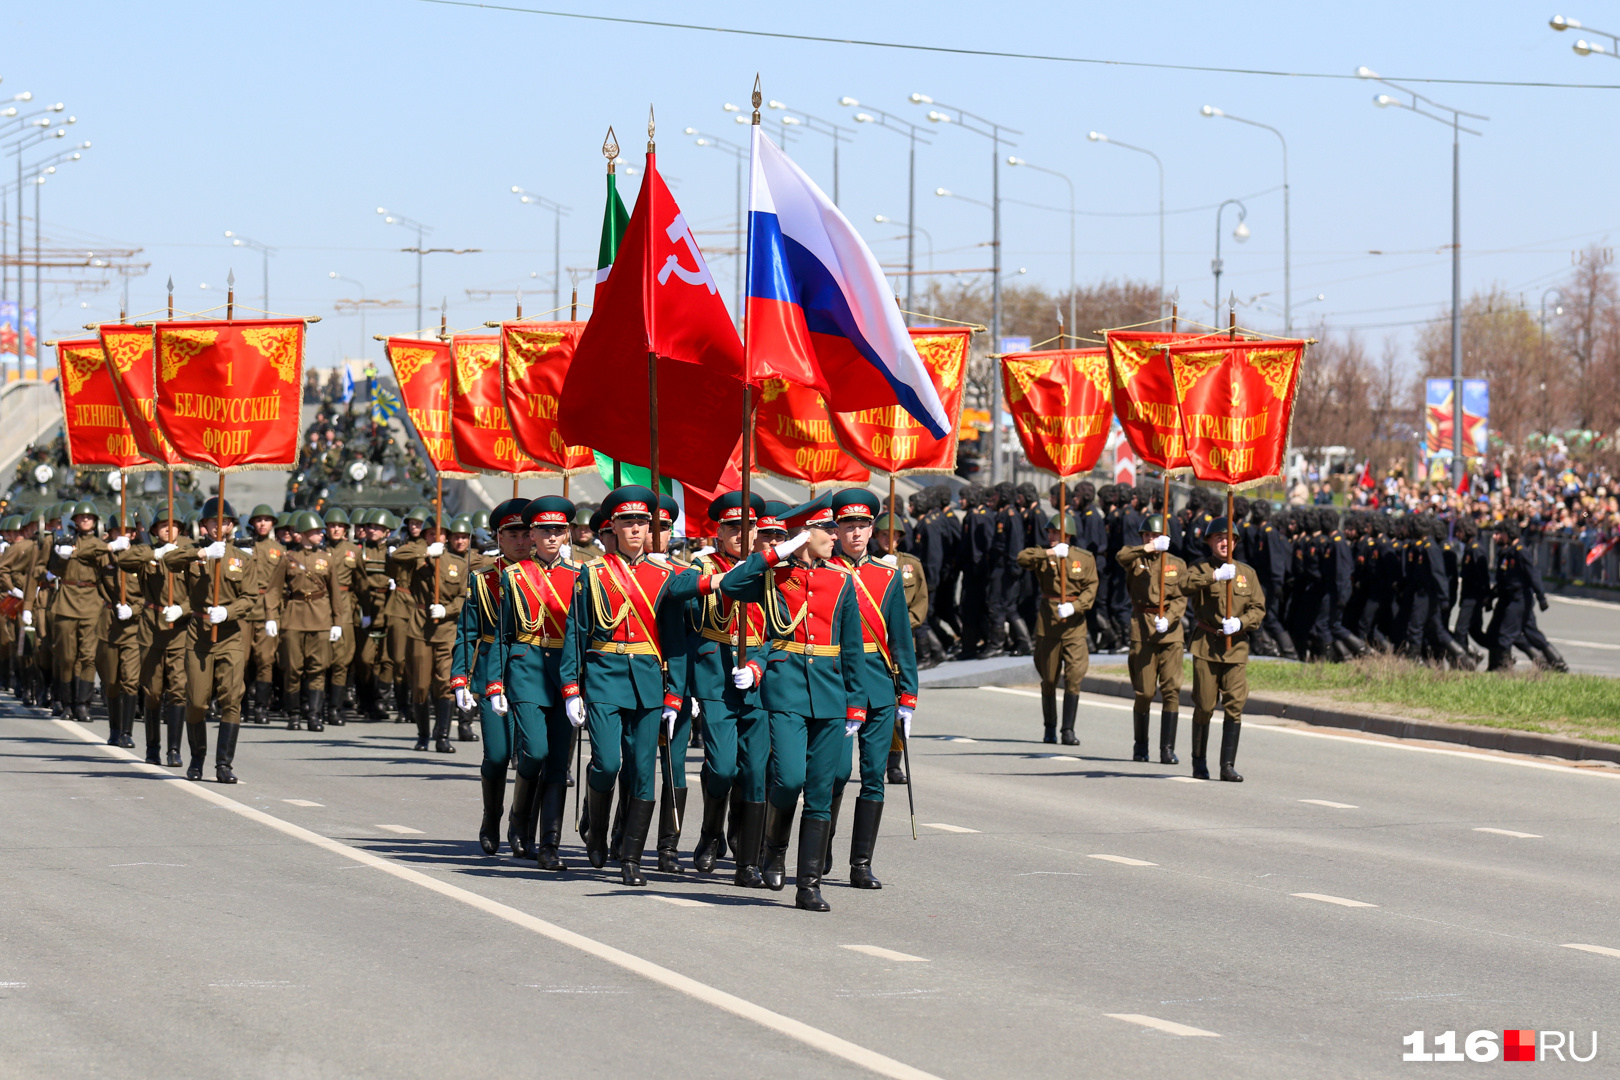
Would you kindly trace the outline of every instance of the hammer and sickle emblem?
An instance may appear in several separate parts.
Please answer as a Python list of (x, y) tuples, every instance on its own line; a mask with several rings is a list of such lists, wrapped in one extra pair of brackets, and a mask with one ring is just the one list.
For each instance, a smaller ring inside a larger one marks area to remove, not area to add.
[(717, 293), (717, 287), (690, 231), (683, 214), (678, 213), (665, 231), (672, 243), (684, 241), (696, 264), (696, 270), (689, 271), (681, 264), (678, 254), (670, 254), (657, 276), (658, 284), (666, 284), (672, 273), (688, 284), (705, 286), (711, 295)]

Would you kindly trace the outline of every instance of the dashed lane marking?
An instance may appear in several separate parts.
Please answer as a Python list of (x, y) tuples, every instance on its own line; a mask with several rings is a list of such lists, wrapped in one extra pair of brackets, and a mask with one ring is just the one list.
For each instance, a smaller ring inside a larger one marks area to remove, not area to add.
[(374, 827), (390, 832), (402, 835), (422, 835), (424, 831), (402, 825), (392, 824), (378, 824)]
[[(1087, 694), (1084, 698), (1084, 704), (1088, 707), (1106, 708), (1133, 711), (1133, 705), (1123, 704), (1107, 701), (1095, 700), (1096, 695)], [(1039, 698), (1040, 694), (1034, 691), (1030, 691), (1013, 688), (984, 686), (976, 688), (982, 691), (1008, 694), (1033, 698)]]
[(980, 832), (980, 830), (944, 823), (921, 823), (923, 827), (941, 830), (945, 832), (961, 834), (975, 834)]
[(1555, 643), (1575, 647), (1602, 650), (1620, 650), (1620, 644), (1595, 642), (1582, 640), (1555, 638), (1548, 639)]
[(1533, 834), (1525, 832), (1485, 827), (1477, 827), (1473, 831), (1516, 838), (1543, 838), (1542, 834)]
[(1117, 863), (1123, 865), (1142, 867), (1156, 866), (1156, 863), (1110, 854), (1090, 854), (1089, 858)]
[(865, 954), (878, 958), (896, 962), (928, 962), (926, 958), (916, 956), (872, 945), (843, 944), (841, 948)]
[(673, 906), (689, 908), (701, 908), (708, 907), (713, 905), (690, 898), (649, 894), (649, 898), (669, 904)]
[(1172, 775), (1168, 775), (1163, 778), (1171, 781), (1187, 783), (1203, 783), (1204, 781), (1192, 776)]
[(1036, 760), (1075, 762), (1083, 760), (1077, 757), (1057, 754), (1035, 754), (1030, 756)]
[(1620, 958), (1620, 949), (1587, 944), (1572, 943), (1561, 946), (1565, 948), (1589, 952), (1615, 958)]
[(1337, 809), (1355, 809), (1360, 807), (1353, 804), (1347, 804), (1328, 800), (1314, 799), (1299, 799), (1298, 801), (1302, 803)]
[(1620, 781), (1620, 769), (1580, 768), (1573, 761), (1568, 765), (1555, 764), (1504, 754), (1496, 754), (1414, 745), (1403, 741), (1360, 737), (1307, 730), (1254, 720), (1249, 726), (1255, 730), (1352, 743), (1358, 745), (1394, 749), (1402, 751), (1454, 757), (1483, 762), (1503, 764), (1540, 770), (1555, 771), (1568, 775), (1592, 776)]
[(1345, 907), (1358, 908), (1375, 908), (1380, 905), (1325, 894), (1313, 893), (1296, 893), (1291, 895), (1298, 898), (1304, 898)]
[(1183, 1037), (1208, 1037), (1221, 1038), (1221, 1034), (1159, 1018), (1140, 1014), (1104, 1014), (1105, 1016), (1144, 1027)]
[(309, 808), (318, 808), (324, 805), (317, 802), (301, 799), (282, 799), (281, 801), (290, 805)]
[[(630, 972), (703, 1003), (891, 1080), (942, 1080), (939, 1077), (625, 951), (567, 929), (395, 861), (326, 837), (218, 793), (212, 785), (189, 781), (158, 766), (152, 766), (123, 748), (107, 746), (103, 737), (73, 721), (54, 717), (52, 722), (81, 741), (95, 747), (117, 761), (205, 801), (318, 848), (434, 892)], [(899, 959), (920, 959), (895, 953)]]

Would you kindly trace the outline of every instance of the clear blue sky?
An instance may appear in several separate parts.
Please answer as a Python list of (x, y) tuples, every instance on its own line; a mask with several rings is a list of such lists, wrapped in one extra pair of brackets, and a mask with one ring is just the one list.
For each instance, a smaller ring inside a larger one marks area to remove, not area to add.
[[(922, 120), (906, 95), (918, 90), (1021, 130), (1014, 154), (1071, 176), (1087, 215), (1078, 220), (1078, 278), (1157, 278), (1156, 182), (1151, 160), (1086, 139), (1092, 129), (1157, 151), (1167, 166), (1167, 206), (1178, 211), (1278, 187), (1280, 146), (1270, 133), (1198, 115), (1206, 102), (1282, 129), (1292, 158), (1295, 325), (1324, 312), (1333, 324), (1408, 343), (1412, 325), (1449, 302), (1450, 144), (1447, 128), (1401, 110), (1374, 108), (1372, 84), (954, 56), (603, 24), (396, 0), (254, 3), (10, 3), (0, 17), (0, 91), (64, 101), (93, 148), (43, 189), (45, 236), (88, 247), (113, 242), (142, 247), (153, 268), (130, 287), (134, 312), (158, 308), (171, 273), (182, 309), (218, 304), (231, 267), (244, 303), (258, 303), (260, 261), (222, 238), (227, 228), (277, 247), (269, 278), (272, 308), (325, 317), (310, 335), (310, 360), (324, 365), (361, 347), (359, 319), (332, 309), (358, 287), (327, 277), (332, 269), (405, 306), (367, 315), (366, 333), (407, 331), (414, 320), (414, 235), (383, 225), (378, 205), (431, 223), (433, 246), (483, 248), (479, 255), (429, 257), (425, 277), (429, 306), (448, 297), (452, 327), (510, 315), (512, 297), (471, 300), (465, 290), (526, 288), (528, 313), (549, 307), (552, 219), (509, 193), (514, 183), (564, 202), (563, 265), (593, 265), (601, 219), (604, 129), (614, 124), (629, 161), (640, 163), (648, 103), (657, 105), (661, 168), (697, 229), (729, 229), (734, 205), (733, 160), (680, 134), (687, 125), (746, 141), (721, 104), (744, 104), (757, 70), (767, 96), (836, 120), (841, 95)], [(997, 3), (749, 5), (550, 2), (559, 9), (792, 32), (1116, 59), (1347, 73), (1364, 64), (1390, 75), (1620, 84), (1620, 62), (1570, 52), (1575, 35), (1547, 29), (1552, 9), (1521, 3), (1203, 4)], [(1493, 118), (1463, 144), (1464, 293), (1498, 282), (1534, 307), (1577, 250), (1616, 231), (1617, 91), (1430, 85), (1429, 96)], [(931, 195), (936, 186), (988, 201), (990, 143), (962, 130), (936, 129), (918, 157), (918, 224), (931, 232), (938, 267), (988, 266), (989, 213), (977, 206)], [(887, 263), (904, 258), (897, 229), (872, 223), (873, 214), (905, 217), (905, 140), (864, 124), (842, 152), (841, 203)], [(1282, 300), (1282, 200), (1277, 190), (1248, 199), (1249, 242), (1225, 242), (1225, 290)], [(1011, 203), (1004, 208), (1004, 264), (1054, 288), (1068, 282), (1067, 216)], [(1201, 209), (1168, 217), (1168, 279), (1192, 314), (1208, 311), (1215, 211)], [(46, 336), (117, 314), (117, 289), (47, 292)], [(1023, 169), (1003, 169), (1003, 196), (1054, 207), (1066, 203), (1061, 181)], [(788, 151), (831, 191), (831, 141), (799, 133)], [(1562, 13), (1617, 29), (1616, 4), (1589, 1)], [(731, 261), (716, 256), (712, 266), (730, 299)], [(1256, 311), (1245, 322), (1276, 326), (1281, 317)]]

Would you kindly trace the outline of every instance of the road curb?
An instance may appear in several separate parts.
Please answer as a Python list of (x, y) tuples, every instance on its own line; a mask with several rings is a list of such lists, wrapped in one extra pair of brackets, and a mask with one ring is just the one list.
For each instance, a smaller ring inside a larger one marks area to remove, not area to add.
[[(1252, 693), (1245, 706), (1245, 713), (1294, 720), (1317, 726), (1351, 729), (1389, 737), (1444, 742), (1512, 753), (1556, 757), (1571, 760), (1599, 760), (1620, 763), (1620, 746), (1567, 737), (1473, 725), (1420, 720), (1300, 703)], [(1135, 697), (1128, 679), (1089, 675), (1082, 680), (1083, 692), (1126, 698)], [(1192, 705), (1190, 688), (1181, 689), (1181, 704), (1189, 709)]]

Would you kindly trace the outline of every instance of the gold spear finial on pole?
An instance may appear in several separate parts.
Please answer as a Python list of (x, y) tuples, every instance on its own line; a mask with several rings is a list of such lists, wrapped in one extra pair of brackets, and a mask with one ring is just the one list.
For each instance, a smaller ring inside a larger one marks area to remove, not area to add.
[(610, 175), (616, 172), (616, 159), (620, 153), (620, 148), (613, 128), (610, 124), (602, 149), (602, 153), (607, 160), (607, 171)]
[(656, 128), (653, 105), (649, 105), (648, 134), (648, 139), (647, 152), (650, 154), (655, 152), (655, 126)]
[(756, 72), (756, 79), (754, 88), (752, 92), (752, 103), (753, 109), (752, 120), (752, 124), (756, 126), (761, 123), (760, 108), (762, 101), (762, 97), (760, 76)]

